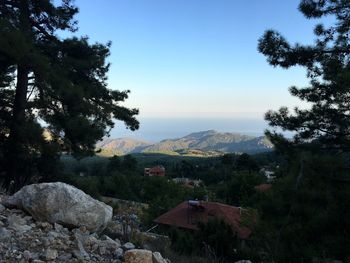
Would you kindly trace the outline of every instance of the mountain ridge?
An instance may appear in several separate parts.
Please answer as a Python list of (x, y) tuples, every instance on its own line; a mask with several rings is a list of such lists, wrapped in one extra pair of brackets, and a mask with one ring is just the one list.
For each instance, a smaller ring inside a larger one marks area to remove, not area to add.
[(122, 155), (132, 153), (156, 153), (179, 154), (179, 152), (197, 151), (205, 153), (206, 152), (229, 153), (250, 153), (250, 154), (269, 151), (274, 147), (272, 145), (265, 136), (251, 136), (240, 133), (220, 132), (213, 130), (206, 130), (208, 131), (193, 132), (183, 137), (163, 140), (157, 143), (152, 143), (140, 140), (129, 138), (106, 139), (100, 142), (96, 145), (97, 149), (102, 151), (103, 155)]

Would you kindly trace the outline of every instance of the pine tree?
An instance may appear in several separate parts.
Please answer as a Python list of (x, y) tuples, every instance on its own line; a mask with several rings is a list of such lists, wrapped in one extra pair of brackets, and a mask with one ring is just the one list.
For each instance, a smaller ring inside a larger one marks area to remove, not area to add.
[[(276, 31), (268, 30), (259, 41), (258, 50), (267, 57), (268, 62), (272, 65), (287, 68), (297, 65), (307, 68), (307, 75), (310, 80), (310, 86), (301, 88), (291, 87), (290, 91), (291, 95), (309, 103), (311, 107), (307, 109), (295, 108), (293, 113), (285, 106), (276, 111), (268, 111), (265, 116), (271, 127), (277, 127), (295, 132), (293, 143), (298, 145), (316, 141), (322, 148), (346, 151), (350, 148), (350, 41), (349, 37), (350, 23), (350, 0), (302, 0), (298, 9), (309, 19), (330, 16), (335, 17), (335, 22), (332, 26), (326, 27), (320, 23), (316, 26), (314, 32), (317, 38), (314, 45), (289, 44), (285, 38)], [(275, 131), (266, 132), (274, 143), (278, 145), (288, 146), (287, 142), (283, 140), (282, 136)]]
[(267, 243), (265, 239), (270, 239), (269, 253), (272, 258), (279, 262), (299, 262), (322, 261), (330, 258), (337, 259), (347, 262), (349, 258), (348, 246), (349, 224), (347, 220), (349, 198), (348, 155), (350, 144), (350, 3), (350, 0), (302, 0), (298, 8), (308, 19), (328, 17), (334, 18), (335, 23), (327, 27), (319, 23), (315, 28), (316, 41), (313, 45), (291, 44), (281, 35), (275, 31), (269, 29), (259, 41), (259, 51), (264, 54), (271, 65), (286, 68), (297, 66), (305, 67), (307, 71), (307, 76), (310, 80), (310, 86), (301, 88), (291, 87), (289, 92), (294, 96), (308, 103), (310, 107), (303, 109), (295, 108), (293, 113), (286, 107), (281, 107), (278, 112), (270, 111), (264, 116), (272, 127), (295, 132), (293, 140), (287, 140), (275, 131), (268, 131), (267, 134), (276, 146), (288, 155), (287, 161), (283, 176), (277, 180), (272, 189), (272, 195), (262, 203), (262, 219), (265, 228), (262, 241)]
[[(78, 156), (94, 153), (94, 146), (97, 141), (107, 134), (114, 125), (114, 119), (118, 119), (124, 122), (129, 129), (134, 130), (138, 128), (138, 122), (135, 118), (139, 110), (124, 107), (118, 104), (128, 98), (129, 91), (115, 91), (107, 88), (107, 74), (110, 66), (106, 60), (109, 54), (110, 43), (104, 44), (90, 44), (87, 37), (79, 38), (75, 37), (63, 39), (58, 36), (57, 30), (75, 32), (77, 28), (77, 22), (73, 17), (79, 10), (73, 5), (71, 0), (62, 0), (59, 6), (48, 0), (0, 0), (0, 144), (2, 155), (1, 172), (6, 188), (12, 180), (17, 188), (26, 183), (34, 175), (40, 176), (40, 170), (49, 171), (49, 167), (42, 169), (47, 163), (45, 160), (51, 160), (53, 164), (59, 153), (64, 152)], [(47, 135), (43, 135), (45, 130)]]

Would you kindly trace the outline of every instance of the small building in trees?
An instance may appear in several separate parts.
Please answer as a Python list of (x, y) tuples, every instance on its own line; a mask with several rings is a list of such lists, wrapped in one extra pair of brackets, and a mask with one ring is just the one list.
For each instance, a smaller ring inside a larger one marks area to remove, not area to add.
[(172, 178), (173, 182), (184, 185), (185, 186), (191, 188), (203, 186), (203, 181), (199, 179), (198, 180), (182, 177), (178, 177), (176, 178)]
[(160, 165), (155, 166), (150, 168), (144, 168), (144, 175), (147, 176), (157, 176), (164, 177), (165, 175), (165, 170), (164, 166)]
[(259, 185), (258, 185), (253, 188), (258, 192), (266, 192), (270, 190), (272, 186), (271, 184), (264, 183)]
[[(211, 202), (192, 200), (181, 202), (178, 206), (177, 206), (154, 220), (154, 223), (161, 225), (175, 227), (194, 231), (198, 230), (198, 223), (205, 223), (212, 219), (221, 219), (230, 226), (239, 239), (248, 239), (252, 231), (245, 225), (249, 224), (249, 218), (253, 223), (255, 217), (247, 210), (240, 207), (236, 207), (216, 202)], [(245, 224), (240, 224), (245, 220)]]
[(264, 168), (263, 167), (260, 171), (260, 173), (262, 173), (266, 178), (268, 183), (269, 182), (273, 182), (275, 180), (276, 176), (275, 177), (275, 172)]

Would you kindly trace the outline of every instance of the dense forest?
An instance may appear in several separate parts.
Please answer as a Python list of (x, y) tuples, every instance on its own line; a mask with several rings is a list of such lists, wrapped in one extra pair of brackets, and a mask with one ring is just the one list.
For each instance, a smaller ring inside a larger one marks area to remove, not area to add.
[[(254, 262), (332, 262), (336, 260), (350, 263), (350, 154), (350, 0), (301, 0), (299, 9), (306, 19), (321, 19), (332, 16), (332, 24), (318, 24), (314, 31), (315, 43), (311, 45), (291, 44), (278, 32), (269, 29), (259, 40), (258, 49), (272, 66), (286, 68), (298, 66), (306, 69), (309, 82), (307, 87), (290, 87), (291, 95), (307, 103), (310, 107), (290, 109), (282, 107), (277, 111), (267, 111), (265, 118), (270, 127), (265, 134), (274, 146), (274, 151), (254, 155), (231, 153), (213, 157), (172, 156), (152, 153), (107, 157), (94, 156), (96, 143), (109, 133), (116, 120), (122, 120), (131, 131), (138, 128), (137, 109), (124, 107), (119, 104), (127, 99), (129, 91), (118, 91), (107, 88), (108, 58), (111, 44), (91, 43), (87, 37), (59, 37), (58, 30), (73, 33), (77, 30), (77, 22), (74, 18), (79, 9), (69, 0), (61, 1), (59, 6), (48, 0), (0, 0), (0, 178), (2, 186), (8, 193), (13, 193), (26, 184), (53, 181), (61, 181), (74, 185), (96, 198), (106, 196), (146, 203), (150, 206), (143, 214), (141, 227), (145, 230), (152, 226), (154, 219), (183, 201), (205, 199), (248, 209), (254, 213), (254, 222), (249, 225), (253, 232), (243, 246), (239, 244), (238, 236), (223, 221), (213, 220), (199, 226), (199, 232), (191, 233), (177, 229), (158, 229), (159, 233), (169, 235), (172, 240), (172, 249), (180, 254), (190, 256), (203, 256), (203, 247), (212, 253), (211, 262), (230, 262), (241, 259), (248, 259)], [(144, 168), (162, 164), (166, 170), (166, 177), (144, 177)], [(176, 182), (175, 178), (199, 179), (201, 184), (189, 186)], [(266, 191), (259, 191), (256, 187), (262, 184), (271, 185)], [(293, 132), (293, 138), (286, 138), (281, 130)], [(266, 177), (266, 170), (274, 173), (273, 181)]]

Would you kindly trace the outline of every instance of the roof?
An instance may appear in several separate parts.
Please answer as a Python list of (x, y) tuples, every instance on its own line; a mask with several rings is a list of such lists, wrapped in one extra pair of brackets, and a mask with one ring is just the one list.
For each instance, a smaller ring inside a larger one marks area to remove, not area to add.
[(270, 189), (271, 189), (272, 185), (270, 184), (261, 184), (259, 185), (258, 185), (254, 187), (255, 189), (256, 190), (260, 192), (265, 192)]
[(150, 167), (150, 171), (165, 171), (165, 170), (164, 166), (157, 165), (159, 166), (155, 166), (151, 168)]
[(201, 207), (205, 208), (203, 210), (192, 207), (190, 207), (187, 201), (181, 203), (177, 206), (171, 210), (160, 216), (154, 220), (155, 223), (193, 230), (198, 230), (197, 223), (199, 221), (206, 223), (210, 218), (220, 218), (230, 225), (237, 234), (239, 238), (246, 239), (250, 236), (251, 232), (249, 228), (244, 226), (240, 226), (241, 218), (241, 213), (240, 208), (220, 203), (214, 202), (201, 202)]

